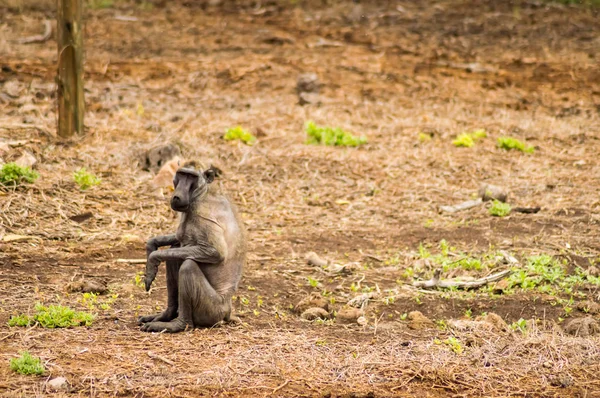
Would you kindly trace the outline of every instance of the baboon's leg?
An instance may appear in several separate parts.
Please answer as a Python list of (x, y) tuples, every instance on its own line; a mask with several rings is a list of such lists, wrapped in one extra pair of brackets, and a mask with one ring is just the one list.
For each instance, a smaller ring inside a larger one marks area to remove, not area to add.
[[(166, 278), (168, 301), (166, 310), (161, 313), (144, 316), (138, 318), (138, 324), (159, 321), (168, 322), (176, 318), (178, 313), (179, 280), (179, 272), (182, 262), (181, 260), (177, 259), (166, 260)], [(179, 244), (171, 246), (174, 247), (179, 247)]]
[(142, 330), (153, 332), (179, 332), (189, 328), (204, 326), (212, 326), (219, 322), (228, 318), (230, 314), (231, 310), (230, 300), (217, 293), (210, 284), (206, 278), (199, 265), (193, 260), (185, 260), (180, 269), (179, 274), (179, 306), (178, 317), (170, 322), (155, 322), (147, 323), (142, 326)]

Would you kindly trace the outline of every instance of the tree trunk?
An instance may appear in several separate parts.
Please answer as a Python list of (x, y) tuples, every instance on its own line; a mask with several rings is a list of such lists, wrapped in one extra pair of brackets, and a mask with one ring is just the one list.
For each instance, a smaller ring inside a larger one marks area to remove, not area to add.
[(81, 17), (82, 13), (82, 7), (81, 0), (57, 0), (57, 31), (58, 53), (57, 94), (58, 104), (58, 136), (65, 138), (70, 137), (75, 134), (83, 134), (84, 118), (84, 107), (85, 109), (83, 86), (83, 45)]

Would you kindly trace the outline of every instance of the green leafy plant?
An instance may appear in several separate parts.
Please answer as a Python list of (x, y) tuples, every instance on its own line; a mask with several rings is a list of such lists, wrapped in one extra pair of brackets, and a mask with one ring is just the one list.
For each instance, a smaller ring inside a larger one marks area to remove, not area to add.
[(84, 168), (81, 168), (74, 172), (73, 177), (75, 181), (78, 185), (81, 190), (85, 190), (92, 187), (100, 184), (101, 180), (93, 174), (89, 172)]
[(472, 136), (467, 133), (462, 133), (457, 136), (455, 140), (452, 141), (453, 145), (457, 147), (465, 147), (469, 148), (474, 146), (474, 140)]
[(319, 281), (318, 280), (311, 277), (308, 277), (307, 279), (310, 286), (314, 288), (318, 287), (319, 283)]
[(457, 147), (473, 147), (476, 141), (487, 137), (487, 133), (483, 129), (479, 129), (471, 132), (464, 132), (458, 135), (452, 143)]
[(510, 326), (511, 329), (516, 331), (517, 330), (524, 334), (527, 330), (527, 324), (525, 319), (521, 318), (517, 321), (512, 323)]
[(65, 306), (57, 305), (44, 306), (38, 303), (35, 307), (35, 313), (32, 317), (24, 314), (11, 317), (8, 323), (9, 326), (30, 326), (36, 323), (45, 328), (62, 328), (80, 326), (91, 326), (95, 315), (85, 312), (75, 311)]
[(145, 288), (144, 275), (145, 275), (144, 271), (138, 271), (135, 276), (133, 281), (134, 285), (140, 288)]
[(340, 128), (334, 128), (326, 126), (317, 126), (314, 122), (310, 121), (306, 123), (307, 143), (308, 144), (334, 146), (341, 146), (356, 147), (367, 143), (366, 137), (362, 136), (359, 137), (347, 132)]
[(10, 361), (10, 366), (11, 370), (24, 375), (42, 375), (45, 370), (44, 366), (40, 358), (32, 356), (28, 351), (24, 351), (20, 353), (20, 358), (12, 358)]
[(497, 200), (494, 200), (491, 207), (489, 208), (489, 212), (492, 216), (503, 217), (509, 215), (512, 209), (510, 205), (511, 204), (501, 202)]
[(525, 153), (534, 153), (534, 147), (528, 146), (524, 143), (512, 137), (502, 136), (497, 139), (497, 147), (507, 150), (518, 150)]
[(241, 127), (242, 126), (238, 126), (231, 128), (227, 129), (225, 134), (223, 138), (228, 141), (239, 140), (250, 146), (254, 144), (257, 140), (255, 136)]
[(16, 186), (25, 183), (33, 183), (39, 178), (39, 174), (35, 171), (34, 171), (29, 167), (24, 167), (20, 166), (13, 162), (11, 162), (3, 165), (0, 171), (0, 185), (9, 186)]

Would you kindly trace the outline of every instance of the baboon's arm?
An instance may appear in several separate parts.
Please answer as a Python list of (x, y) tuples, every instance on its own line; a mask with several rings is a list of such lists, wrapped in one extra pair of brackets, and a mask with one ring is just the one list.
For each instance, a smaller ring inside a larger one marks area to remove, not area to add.
[(146, 244), (147, 258), (149, 258), (152, 252), (156, 251), (160, 247), (167, 246), (171, 246), (175, 244), (179, 243), (177, 238), (175, 234), (157, 236), (148, 240)]
[(157, 274), (159, 264), (164, 261), (171, 260), (179, 260), (183, 261), (189, 259), (196, 261), (197, 263), (208, 264), (219, 264), (224, 260), (225, 254), (214, 246), (208, 242), (200, 242), (198, 245), (162, 250), (153, 251), (149, 256), (146, 266), (145, 286), (147, 292), (151, 285)]

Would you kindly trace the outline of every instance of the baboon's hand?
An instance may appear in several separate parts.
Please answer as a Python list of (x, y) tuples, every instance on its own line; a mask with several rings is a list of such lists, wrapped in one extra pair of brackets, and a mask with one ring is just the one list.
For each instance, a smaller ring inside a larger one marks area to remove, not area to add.
[(153, 253), (148, 256), (146, 267), (145, 283), (145, 287), (146, 291), (149, 291), (152, 284), (156, 276), (158, 271), (158, 267), (160, 263), (160, 260), (158, 260), (156, 253)]

